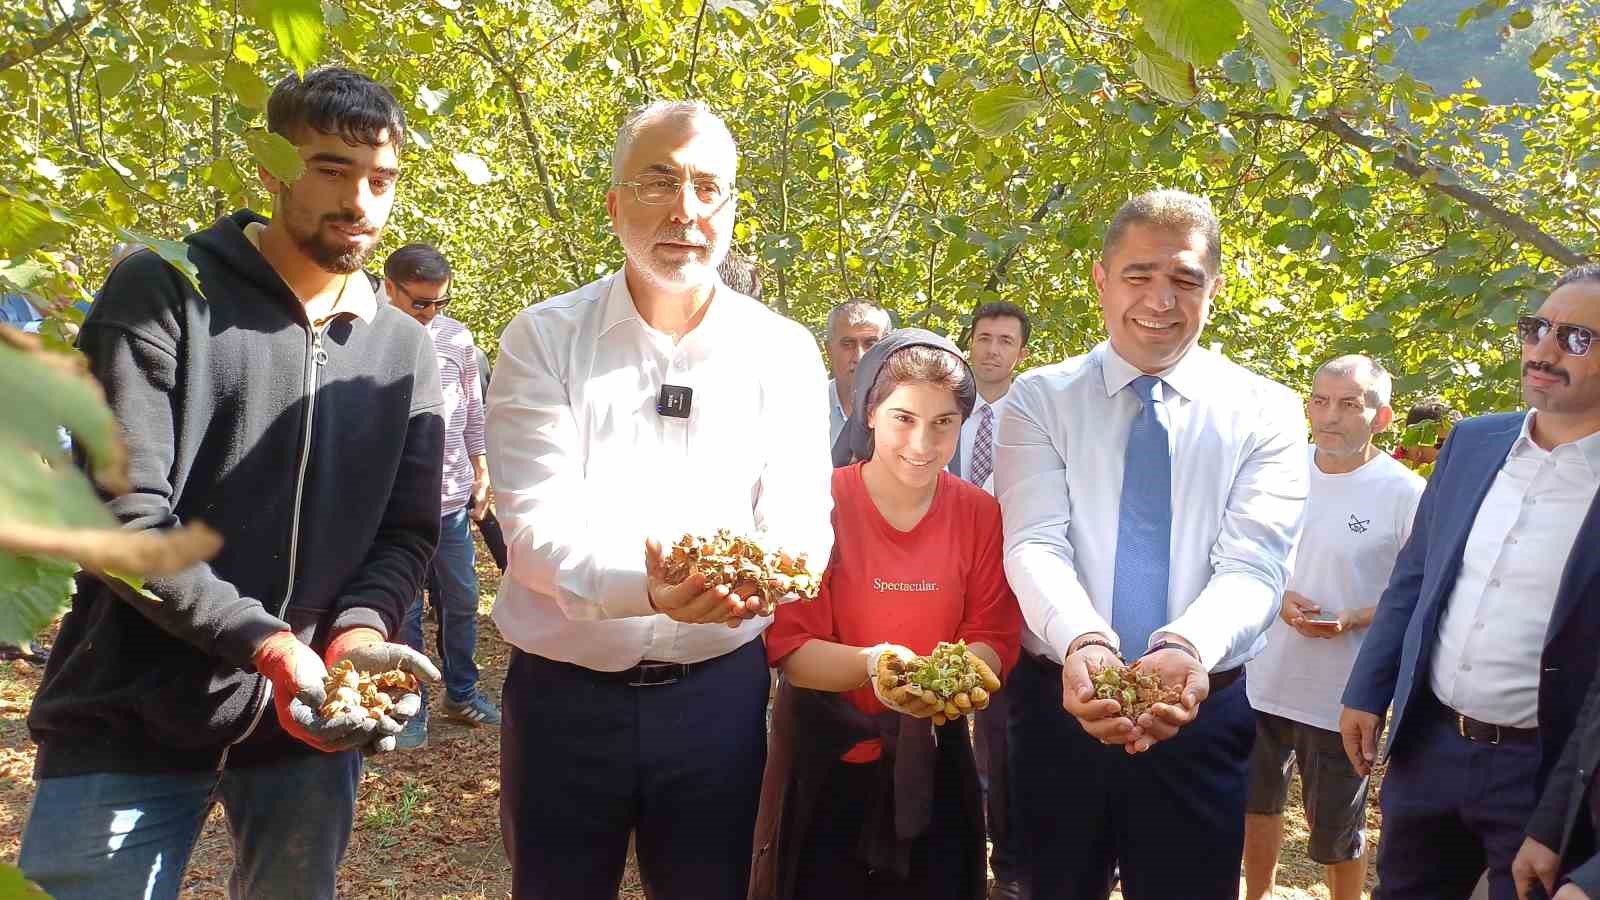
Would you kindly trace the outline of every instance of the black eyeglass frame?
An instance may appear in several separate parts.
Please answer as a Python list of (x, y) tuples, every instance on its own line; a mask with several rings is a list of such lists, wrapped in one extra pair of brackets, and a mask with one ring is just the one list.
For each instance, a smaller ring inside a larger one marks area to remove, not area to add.
[(1586, 356), (1592, 349), (1596, 335), (1594, 330), (1581, 325), (1554, 322), (1541, 316), (1527, 315), (1517, 318), (1516, 329), (1519, 339), (1526, 345), (1536, 345), (1554, 330), (1557, 344), (1566, 355), (1577, 357)]
[(454, 298), (447, 296), (431, 300), (418, 299), (399, 282), (394, 282), (395, 286), (405, 297), (410, 303), (411, 308), (416, 311), (424, 311), (431, 307), (442, 313)]

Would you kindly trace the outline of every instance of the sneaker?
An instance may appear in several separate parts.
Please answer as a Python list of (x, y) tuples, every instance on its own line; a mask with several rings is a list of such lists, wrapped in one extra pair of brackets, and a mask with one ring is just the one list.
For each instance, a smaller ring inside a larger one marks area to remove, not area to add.
[(42, 666), (46, 664), (48, 659), (48, 651), (41, 649), (35, 641), (24, 645), (10, 644), (0, 644), (0, 660), (21, 660), (37, 666)]
[(421, 711), (406, 722), (402, 730), (396, 737), (396, 750), (412, 750), (424, 747), (427, 743), (428, 729), (427, 710), (425, 706)]
[(501, 714), (498, 708), (487, 700), (481, 693), (476, 693), (470, 700), (459, 702), (445, 698), (442, 704), (442, 714), (447, 717), (473, 726), (484, 725), (497, 726), (501, 725)]

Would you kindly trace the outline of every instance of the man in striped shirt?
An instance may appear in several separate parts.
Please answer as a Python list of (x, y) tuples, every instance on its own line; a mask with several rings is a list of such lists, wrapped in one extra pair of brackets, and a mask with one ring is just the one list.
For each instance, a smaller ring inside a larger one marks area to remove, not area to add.
[[(446, 315), (452, 272), (447, 260), (435, 247), (418, 243), (398, 248), (385, 263), (385, 292), (393, 304), (422, 324), (434, 342), (444, 399), (445, 431), (440, 544), (429, 572), (428, 591), (439, 621), (437, 648), (447, 694), (440, 708), (446, 717), (474, 725), (500, 725), (500, 712), (478, 689), (479, 672), (474, 659), (479, 591), (474, 565), (474, 548), (469, 519), (481, 520), (490, 505), (483, 411), (476, 350), (472, 335), (460, 321)], [(420, 714), (409, 721), (396, 743), (400, 749), (422, 747), (427, 739), (427, 703)], [(422, 650), (422, 596), (409, 609), (403, 629), (404, 641), (415, 649)]]

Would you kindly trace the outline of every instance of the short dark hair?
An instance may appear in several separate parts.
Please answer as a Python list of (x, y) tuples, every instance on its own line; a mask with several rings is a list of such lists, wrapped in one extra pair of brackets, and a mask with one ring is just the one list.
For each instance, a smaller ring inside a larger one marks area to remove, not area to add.
[(718, 267), (719, 274), (724, 284), (737, 291), (757, 300), (761, 299), (762, 289), (762, 281), (755, 260), (745, 255), (730, 251)]
[(1428, 398), (1414, 405), (1409, 411), (1406, 418), (1407, 427), (1426, 421), (1435, 421), (1443, 425), (1452, 425), (1462, 418), (1461, 414), (1450, 407), (1438, 398)]
[(1201, 233), (1207, 242), (1206, 262), (1212, 279), (1219, 273), (1221, 264), (1221, 246), (1220, 223), (1209, 201), (1201, 196), (1175, 189), (1160, 189), (1141, 194), (1126, 201), (1115, 213), (1106, 232), (1103, 244), (1102, 259), (1110, 259), (1128, 228), (1137, 225), (1150, 226), (1182, 234)]
[(346, 68), (330, 66), (309, 70), (303, 79), (292, 72), (275, 85), (267, 105), (268, 130), (293, 142), (306, 128), (341, 137), (348, 143), (375, 146), (392, 143), (398, 151), (403, 148), (406, 134), (404, 112), (390, 90), (363, 74)]
[(1014, 303), (1003, 301), (993, 301), (979, 306), (973, 312), (966, 331), (966, 339), (962, 344), (969, 344), (978, 322), (984, 319), (1006, 317), (1016, 318), (1021, 326), (1021, 344), (1026, 347), (1031, 334), (1031, 323), (1025, 311)]
[(385, 275), (397, 284), (409, 284), (418, 282), (430, 284), (440, 284), (452, 278), (452, 270), (445, 256), (433, 246), (425, 243), (412, 243), (399, 248), (389, 255), (384, 265)]
[(1584, 263), (1569, 269), (1559, 277), (1554, 286), (1556, 290), (1571, 283), (1582, 281), (1593, 281), (1600, 282), (1600, 263)]

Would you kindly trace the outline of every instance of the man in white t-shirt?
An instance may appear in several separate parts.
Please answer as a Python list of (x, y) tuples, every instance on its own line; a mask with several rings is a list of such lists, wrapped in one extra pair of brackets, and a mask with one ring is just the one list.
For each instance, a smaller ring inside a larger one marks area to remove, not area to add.
[(1248, 900), (1271, 897), (1283, 832), (1282, 818), (1292, 765), (1298, 765), (1310, 832), (1309, 857), (1326, 866), (1331, 900), (1360, 900), (1367, 866), (1363, 832), (1367, 782), (1349, 763), (1338, 731), (1340, 696), (1398, 554), (1408, 536), (1425, 481), (1371, 443), (1392, 422), (1392, 376), (1365, 356), (1349, 355), (1326, 362), (1316, 374), (1307, 408), (1314, 440), (1305, 525), (1278, 620), (1270, 627), (1267, 648), (1247, 666), (1247, 694), (1257, 714), (1257, 736), (1250, 762), (1244, 862)]
[(887, 311), (866, 300), (849, 300), (834, 307), (828, 316), (825, 339), (825, 347), (832, 377), (828, 384), (828, 395), (830, 415), (830, 448), (837, 439), (851, 413), (854, 374), (862, 356), (890, 330), (891, 321)]

